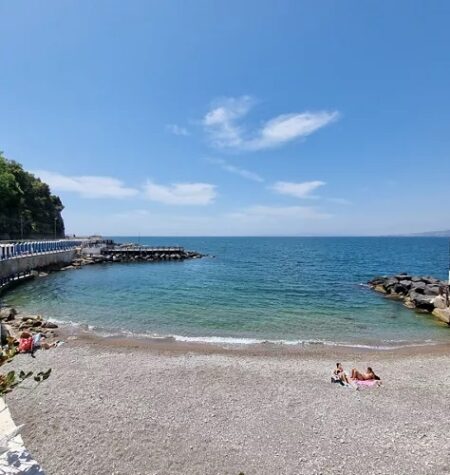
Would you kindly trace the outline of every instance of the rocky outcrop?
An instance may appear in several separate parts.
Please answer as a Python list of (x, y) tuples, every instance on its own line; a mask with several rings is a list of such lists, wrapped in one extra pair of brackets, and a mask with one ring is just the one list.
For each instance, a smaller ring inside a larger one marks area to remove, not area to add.
[(10, 335), (17, 338), (22, 331), (26, 330), (33, 334), (36, 333), (40, 333), (44, 335), (49, 339), (56, 337), (55, 331), (58, 327), (58, 325), (44, 319), (38, 315), (20, 315), (13, 307), (4, 307), (0, 309), (0, 324), (2, 328), (2, 335)]
[(413, 276), (406, 274), (401, 274), (393, 276), (385, 276), (377, 277), (368, 282), (369, 286), (374, 290), (385, 295), (386, 297), (403, 301), (403, 304), (408, 308), (432, 314), (442, 321), (450, 325), (450, 308), (448, 305), (448, 282), (439, 280), (430, 276), (424, 277)]

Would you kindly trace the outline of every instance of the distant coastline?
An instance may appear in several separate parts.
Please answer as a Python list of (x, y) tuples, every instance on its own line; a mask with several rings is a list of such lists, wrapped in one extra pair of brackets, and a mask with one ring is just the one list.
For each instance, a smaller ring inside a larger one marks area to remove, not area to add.
[(419, 237), (450, 237), (450, 230), (445, 230), (441, 231), (437, 231), (427, 232), (412, 234), (412, 236)]

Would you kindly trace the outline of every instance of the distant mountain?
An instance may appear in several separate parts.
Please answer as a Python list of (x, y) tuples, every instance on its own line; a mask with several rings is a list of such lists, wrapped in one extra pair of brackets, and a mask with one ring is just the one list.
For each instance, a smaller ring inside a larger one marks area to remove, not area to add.
[(445, 230), (443, 231), (437, 231), (431, 232), (417, 233), (413, 234), (413, 236), (430, 237), (450, 237), (450, 230)]

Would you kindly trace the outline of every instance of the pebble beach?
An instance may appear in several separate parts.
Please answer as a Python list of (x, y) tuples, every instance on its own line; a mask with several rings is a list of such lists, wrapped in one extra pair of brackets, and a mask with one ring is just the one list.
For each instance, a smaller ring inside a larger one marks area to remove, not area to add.
[[(47, 351), (38, 351), (35, 359), (22, 354), (12, 363), (18, 368), (36, 370), (52, 368), (51, 378), (33, 390), (18, 390), (6, 398), (16, 424), (24, 424), (23, 437), (27, 447), (49, 475), (200, 474), (260, 475), (287, 474), (446, 474), (450, 472), (450, 418), (448, 414), (448, 396), (450, 388), (450, 356), (448, 346), (435, 346), (386, 351), (368, 351), (340, 348), (284, 348), (276, 345), (221, 348), (217, 346), (131, 340), (111, 340), (86, 336), (75, 339), (71, 336), (63, 346)], [(381, 376), (384, 384), (379, 388), (356, 391), (330, 383), (330, 373), (337, 360), (349, 371), (353, 365), (363, 369), (370, 364)]]

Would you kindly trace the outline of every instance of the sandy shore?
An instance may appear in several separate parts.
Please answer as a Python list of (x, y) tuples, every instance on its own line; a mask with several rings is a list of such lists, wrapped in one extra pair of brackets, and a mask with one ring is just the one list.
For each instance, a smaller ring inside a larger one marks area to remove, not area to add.
[[(450, 474), (450, 351), (450, 347), (434, 347), (382, 352), (324, 348), (290, 349), (262, 345), (230, 350), (210, 346), (141, 341), (107, 341), (92, 337), (71, 341), (53, 350), (38, 352), (35, 359), (21, 354), (14, 364), (24, 369), (54, 369), (51, 378), (34, 391), (18, 390), (7, 399), (16, 424), (27, 424), (23, 434), (26, 445), (50, 475), (201, 474), (259, 475), (294, 474)], [(363, 368), (369, 364), (384, 378), (384, 386), (375, 390), (356, 391), (329, 384), (330, 370), (338, 358), (349, 370), (354, 364)]]

